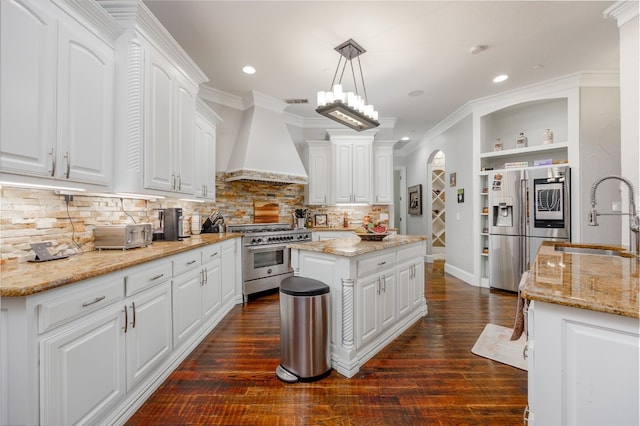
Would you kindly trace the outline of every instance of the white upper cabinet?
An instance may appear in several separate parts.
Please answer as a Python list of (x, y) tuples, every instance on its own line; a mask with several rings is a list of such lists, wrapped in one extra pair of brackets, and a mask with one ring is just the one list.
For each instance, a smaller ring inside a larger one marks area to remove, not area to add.
[(324, 140), (318, 141), (307, 141), (307, 171), (309, 178), (306, 187), (306, 203), (310, 205), (326, 205), (332, 203), (330, 189), (332, 172), (331, 171), (331, 146), (329, 142)]
[(372, 144), (375, 133), (371, 132), (361, 132), (329, 130), (330, 139), (332, 144), (335, 182), (334, 180), (334, 204), (349, 203), (370, 203), (372, 195)]
[(172, 63), (153, 47), (149, 47), (147, 65), (145, 71), (145, 87), (146, 95), (144, 109), (146, 129), (144, 144), (145, 148), (145, 188), (193, 195), (195, 190), (195, 134), (194, 130), (197, 87), (184, 79), (177, 71)]
[(116, 55), (120, 66), (116, 78), (117, 113), (116, 118), (116, 168), (114, 189), (119, 192), (151, 193), (161, 195), (177, 195), (198, 196), (202, 189), (197, 174), (202, 162), (208, 160), (197, 150), (196, 113), (196, 102), (199, 84), (209, 80), (204, 74), (157, 20), (141, 1), (124, 3), (118, 2), (101, 2), (102, 6), (126, 29), (118, 41)]
[(215, 201), (216, 197), (215, 185), (216, 165), (216, 126), (223, 120), (201, 100), (197, 98), (196, 103), (196, 116), (194, 129), (195, 135), (195, 147), (194, 164), (196, 165), (195, 174), (195, 197)]
[(119, 27), (100, 7), (93, 3), (75, 9), (75, 3), (22, 0), (0, 1), (2, 57), (1, 62), (2, 121), (0, 158), (2, 171), (6, 173), (108, 186), (112, 178), (115, 66), (114, 45)]
[(373, 146), (373, 195), (372, 204), (393, 204), (393, 146), (396, 141), (374, 141)]

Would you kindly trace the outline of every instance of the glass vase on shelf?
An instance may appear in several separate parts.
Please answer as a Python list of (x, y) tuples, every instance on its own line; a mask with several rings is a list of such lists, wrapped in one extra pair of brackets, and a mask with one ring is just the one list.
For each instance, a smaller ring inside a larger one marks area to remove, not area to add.
[(520, 133), (519, 136), (516, 141), (516, 147), (518, 148), (522, 148), (527, 147), (527, 138), (528, 137), (524, 136), (524, 133)]
[(501, 139), (497, 138), (495, 143), (494, 146), (494, 151), (502, 151), (503, 146), (501, 142)]
[(543, 134), (543, 144), (552, 144), (553, 142), (553, 132), (549, 129), (545, 129), (544, 133)]

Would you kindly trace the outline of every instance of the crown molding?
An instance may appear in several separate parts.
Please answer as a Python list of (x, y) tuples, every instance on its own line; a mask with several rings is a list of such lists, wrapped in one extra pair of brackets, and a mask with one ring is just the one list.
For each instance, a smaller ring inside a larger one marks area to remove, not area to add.
[(613, 18), (617, 20), (618, 27), (622, 26), (633, 19), (639, 16), (639, 1), (618, 1), (608, 8), (603, 12), (603, 18)]

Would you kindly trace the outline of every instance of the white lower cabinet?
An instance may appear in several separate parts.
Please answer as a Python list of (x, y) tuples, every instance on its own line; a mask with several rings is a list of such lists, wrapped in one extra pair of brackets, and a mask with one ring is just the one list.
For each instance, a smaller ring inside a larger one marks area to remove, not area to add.
[(85, 424), (122, 424), (162, 381), (241, 299), (237, 238), (228, 240), (30, 296), (3, 298), (0, 328), (0, 348), (5, 354), (0, 370), (2, 415), (0, 424), (35, 424), (58, 425)]
[(237, 261), (238, 252), (237, 243), (237, 239), (231, 239), (221, 243), (221, 278), (222, 300), (223, 307), (228, 304), (237, 294), (242, 294), (239, 292), (238, 283), (241, 275), (240, 266), (240, 262)]
[(171, 318), (172, 303), (170, 286), (168, 281), (154, 287), (127, 300), (126, 308), (127, 312), (126, 319), (128, 323), (125, 329), (126, 345), (127, 392), (129, 392), (145, 378), (157, 369), (172, 351)]
[(640, 376), (640, 333), (638, 319), (542, 302), (533, 301), (529, 309), (528, 371), (528, 425), (640, 425), (640, 388), (637, 381)]
[(41, 424), (54, 425), (92, 424), (114, 406), (126, 394), (125, 375), (125, 351), (124, 316), (122, 305), (117, 304), (84, 318), (58, 330), (42, 340), (40, 346)]

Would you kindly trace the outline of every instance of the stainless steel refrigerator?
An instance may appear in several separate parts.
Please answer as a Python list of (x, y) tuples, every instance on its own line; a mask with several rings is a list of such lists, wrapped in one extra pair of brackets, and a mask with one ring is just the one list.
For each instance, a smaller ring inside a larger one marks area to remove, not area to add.
[(520, 278), (523, 272), (529, 269), (542, 242), (546, 240), (570, 241), (571, 234), (570, 223), (570, 168), (566, 166), (556, 167), (550, 166), (523, 170), (508, 170), (490, 173), (489, 180), (489, 279), (491, 287), (512, 291), (517, 291)]

